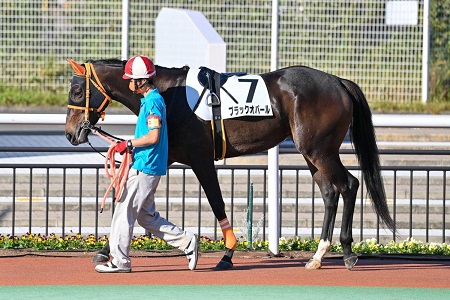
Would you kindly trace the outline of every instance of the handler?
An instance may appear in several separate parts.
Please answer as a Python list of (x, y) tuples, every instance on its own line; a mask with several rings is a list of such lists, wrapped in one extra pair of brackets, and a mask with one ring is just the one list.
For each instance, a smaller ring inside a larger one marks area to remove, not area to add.
[(161, 177), (166, 174), (168, 159), (168, 139), (165, 103), (157, 88), (153, 85), (153, 79), (156, 74), (155, 66), (149, 58), (141, 55), (133, 57), (126, 62), (124, 79), (130, 79), (129, 86), (130, 90), (144, 96), (141, 100), (141, 104), (135, 131), (135, 139), (119, 142), (114, 149), (121, 154), (134, 149), (132, 162), (127, 181), (120, 200), (116, 205), (111, 225), (111, 231), (109, 239), (110, 251), (112, 260), (106, 264), (96, 266), (95, 270), (100, 273), (131, 272), (130, 246), (134, 225), (136, 221), (147, 231), (164, 240), (169, 244), (184, 251), (189, 261), (188, 268), (193, 271), (196, 267), (198, 256), (198, 248), (199, 244), (197, 235), (183, 230), (159, 215), (155, 207), (154, 196)]

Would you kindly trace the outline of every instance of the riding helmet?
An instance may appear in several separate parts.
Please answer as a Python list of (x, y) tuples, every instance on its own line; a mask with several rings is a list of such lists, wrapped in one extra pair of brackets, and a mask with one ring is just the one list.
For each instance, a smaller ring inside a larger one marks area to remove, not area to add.
[(141, 55), (139, 56), (135, 56), (128, 60), (125, 66), (125, 73), (122, 77), (125, 79), (134, 79), (151, 78), (156, 75), (156, 70), (154, 65), (152, 61), (146, 56)]

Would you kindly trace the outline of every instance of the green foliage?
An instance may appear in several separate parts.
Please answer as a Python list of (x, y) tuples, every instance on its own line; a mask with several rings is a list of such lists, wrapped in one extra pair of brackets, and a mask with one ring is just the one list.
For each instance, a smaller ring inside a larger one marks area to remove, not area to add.
[(46, 91), (22, 90), (18, 88), (9, 88), (0, 86), (0, 106), (67, 106), (67, 94), (57, 93)]
[(376, 254), (422, 254), (445, 255), (450, 255), (450, 245), (445, 243), (441, 244), (437, 243), (425, 243), (418, 241), (412, 238), (407, 239), (407, 240), (396, 243), (392, 241), (384, 245), (377, 243), (376, 239), (367, 239), (366, 241), (354, 244), (353, 246), (353, 250), (355, 253)]
[[(23, 107), (27, 106), (38, 107), (66, 107), (68, 103), (68, 95), (65, 93), (45, 91), (37, 91), (26, 89), (23, 90), (18, 88), (10, 87), (6, 87), (0, 86), (0, 106), (8, 106)], [(117, 107), (123, 107), (123, 105), (118, 102), (114, 101), (108, 106)]]
[(446, 113), (450, 112), (450, 102), (444, 101), (439, 100), (435, 98), (425, 103), (420, 102), (408, 103), (384, 102), (374, 102), (370, 104), (371, 109), (373, 113), (392, 113), (396, 112), (413, 113), (418, 113), (439, 114)]
[[(54, 233), (49, 236), (45, 236), (27, 233), (21, 237), (7, 235), (7, 236), (0, 235), (0, 248), (5, 249), (59, 250), (61, 251), (74, 250), (99, 250), (106, 244), (108, 240), (107, 236), (103, 236), (97, 240), (92, 234), (85, 238), (80, 234), (57, 237)], [(368, 239), (365, 241), (353, 244), (353, 250), (355, 253), (376, 254), (419, 254), (450, 255), (450, 245), (445, 243), (424, 243), (411, 238), (404, 241), (398, 242), (390, 242), (384, 245), (379, 243), (374, 239)], [(291, 239), (281, 238), (279, 245), (281, 251), (308, 251), (315, 252), (318, 247), (319, 239), (301, 239), (296, 237)], [(131, 249), (136, 250), (173, 250), (174, 248), (166, 243), (165, 241), (155, 237), (141, 236), (132, 238), (131, 245)], [(214, 241), (207, 237), (200, 237), (200, 249), (203, 251), (225, 250), (225, 244), (223, 240)], [(252, 244), (252, 250), (268, 251), (268, 241), (254, 241)], [(339, 242), (331, 245), (330, 251), (336, 253), (342, 253), (342, 248)], [(238, 242), (237, 250), (248, 250), (248, 244), (246, 240)]]
[(430, 5), (430, 53), (431, 51), (430, 58), (430, 97), (433, 101), (450, 102), (450, 0), (431, 0)]
[(14, 236), (6, 236), (0, 235), (0, 248), (7, 249), (22, 249), (45, 250), (89, 250), (100, 249), (107, 243), (107, 237), (105, 236), (98, 240), (92, 235), (85, 239), (79, 234), (72, 236), (68, 235), (64, 237), (57, 237), (54, 233), (48, 236), (44, 236), (40, 234), (32, 234), (28, 233), (20, 237)]
[[(58, 93), (43, 91), (21, 90), (17, 88), (8, 88), (0, 86), (0, 106), (12, 106), (21, 107), (19, 106), (64, 107), (67, 105), (67, 94)], [(373, 112), (383, 113), (396, 112), (423, 113), (428, 113), (437, 114), (450, 112), (450, 101), (440, 101), (437, 96), (427, 103), (416, 102), (414, 103), (378, 102), (369, 103)], [(121, 107), (121, 103), (113, 102), (110, 104), (114, 107)], [(448, 88), (447, 90), (442, 90), (442, 93), (448, 92)]]

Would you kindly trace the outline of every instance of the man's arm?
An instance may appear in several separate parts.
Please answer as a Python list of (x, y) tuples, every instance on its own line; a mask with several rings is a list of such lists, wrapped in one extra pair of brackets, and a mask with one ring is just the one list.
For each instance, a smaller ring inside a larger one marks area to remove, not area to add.
[(155, 128), (151, 130), (150, 130), (147, 134), (138, 138), (135, 138), (130, 140), (132, 145), (132, 147), (143, 147), (158, 143), (159, 141), (159, 136), (160, 130), (159, 128)]

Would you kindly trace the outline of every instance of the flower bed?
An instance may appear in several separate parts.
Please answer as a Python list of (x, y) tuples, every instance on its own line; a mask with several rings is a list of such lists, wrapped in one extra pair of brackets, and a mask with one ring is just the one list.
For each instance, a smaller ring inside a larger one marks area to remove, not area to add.
[[(21, 249), (44, 250), (57, 250), (61, 251), (74, 250), (98, 250), (102, 248), (108, 240), (107, 236), (96, 239), (94, 235), (90, 235), (86, 238), (79, 234), (59, 237), (54, 234), (48, 236), (28, 233), (20, 237), (7, 235), (6, 236), (0, 235), (0, 249)], [(386, 244), (378, 244), (376, 239), (368, 239), (365, 241), (353, 244), (353, 250), (355, 253), (368, 254), (421, 254), (444, 255), (450, 255), (450, 244), (442, 243), (424, 243), (410, 238), (404, 241), (396, 242), (393, 241)], [(297, 238), (280, 238), (280, 251), (316, 251), (320, 239), (303, 239)], [(170, 250), (175, 249), (163, 240), (155, 237), (141, 236), (132, 238), (131, 245), (131, 249), (136, 250)], [(213, 240), (206, 237), (200, 237), (200, 250), (204, 251), (219, 250), (225, 250), (225, 245), (223, 240)], [(268, 250), (268, 242), (256, 240), (252, 244), (252, 250)], [(331, 245), (331, 252), (338, 253), (342, 253), (342, 246), (337, 242)], [(240, 240), (237, 246), (237, 250), (248, 250), (248, 242), (244, 240)]]

